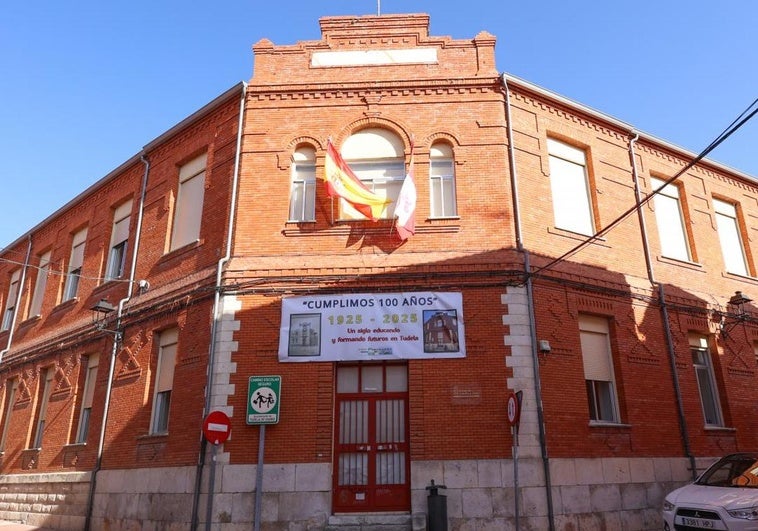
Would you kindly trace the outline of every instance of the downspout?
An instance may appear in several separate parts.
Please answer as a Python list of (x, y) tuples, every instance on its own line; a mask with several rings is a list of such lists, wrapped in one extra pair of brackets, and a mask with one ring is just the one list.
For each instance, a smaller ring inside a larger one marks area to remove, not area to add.
[(132, 255), (131, 265), (126, 297), (120, 300), (118, 304), (115, 325), (109, 332), (113, 334), (113, 339), (104, 406), (97, 451), (96, 463), (92, 473), (88, 497), (84, 531), (90, 531), (96, 484), (97, 474), (101, 470), (109, 408), (111, 398), (116, 358), (118, 351), (118, 347), (122, 339), (122, 333), (121, 329), (124, 306), (131, 299), (136, 273), (136, 265), (140, 242), (144, 208), (150, 164), (144, 153), (140, 159), (144, 166), (144, 169), (135, 235), (134, 251)]
[[(658, 292), (661, 316), (675, 395), (681, 440), (685, 454), (689, 461), (692, 479), (695, 480), (697, 475), (695, 459), (691, 451), (687, 425), (684, 411), (683, 402), (676, 364), (676, 354), (670, 324), (664, 286), (656, 281), (652, 264), (646, 225), (641, 207), (637, 208), (648, 279), (651, 285), (657, 288)], [(629, 154), (632, 171), (636, 203), (640, 206), (641, 200), (641, 192), (639, 184), (639, 176), (636, 161), (634, 147), (640, 135), (635, 131), (630, 131), (635, 136), (629, 140)]]
[(31, 254), (32, 244), (32, 235), (29, 233), (27, 251), (18, 286), (13, 316), (11, 320), (8, 338), (6, 348), (0, 351), (0, 362), (1, 364), (6, 353), (10, 351), (16, 326), (17, 318), (19, 312), (22, 293)]
[[(225, 254), (217, 263), (216, 280), (213, 307), (213, 317), (211, 325), (206, 389), (203, 413), (203, 419), (210, 413), (212, 405), (212, 399), (214, 380), (214, 369), (216, 353), (216, 339), (218, 331), (218, 323), (220, 319), (220, 303), (224, 269), (231, 257), (232, 252), (233, 234), (237, 199), (240, 168), (241, 152), (247, 83), (242, 81), (238, 128), (231, 195)], [(198, 511), (203, 469), (205, 464), (207, 445), (205, 437), (201, 436), (193, 499), (190, 530), (194, 530), (198, 524)], [(213, 493), (209, 492), (208, 506), (211, 504)]]
[(515, 160), (515, 149), (511, 113), (510, 93), (504, 72), (501, 76), (501, 82), (505, 92), (505, 103), (506, 125), (508, 145), (509, 165), (513, 206), (514, 226), (516, 244), (518, 251), (523, 251), (522, 233), (519, 202), (517, 168)]
[(554, 517), (555, 518), (552, 496), (552, 486), (546, 440), (546, 433), (544, 419), (544, 412), (542, 400), (541, 381), (537, 343), (535, 310), (533, 288), (533, 279), (530, 273), (530, 252), (523, 247), (522, 232), (519, 204), (517, 166), (515, 160), (515, 150), (511, 112), (510, 92), (504, 72), (501, 76), (501, 83), (505, 92), (505, 107), (511, 189), (513, 204), (514, 227), (517, 250), (524, 254), (524, 266), (526, 281), (532, 360), (534, 375), (534, 387), (542, 464), (545, 480), (549, 530), (555, 531)]

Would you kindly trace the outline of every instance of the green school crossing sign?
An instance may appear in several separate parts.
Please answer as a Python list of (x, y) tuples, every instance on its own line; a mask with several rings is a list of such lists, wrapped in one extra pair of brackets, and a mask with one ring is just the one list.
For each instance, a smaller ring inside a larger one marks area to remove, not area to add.
[(279, 411), (281, 380), (281, 376), (251, 376), (249, 379), (247, 403), (247, 414), (246, 421), (248, 425), (275, 424), (279, 422)]

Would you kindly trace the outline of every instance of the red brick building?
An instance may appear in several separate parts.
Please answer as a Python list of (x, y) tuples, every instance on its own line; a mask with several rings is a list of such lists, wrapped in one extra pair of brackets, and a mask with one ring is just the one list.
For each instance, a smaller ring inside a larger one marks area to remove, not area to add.
[[(384, 525), (397, 529), (424, 529), (429, 483), (443, 484), (451, 529), (481, 526), (508, 528), (518, 518), (534, 529), (657, 529), (662, 496), (721, 453), (758, 447), (755, 316), (748, 297), (758, 289), (751, 245), (758, 208), (754, 178), (704, 160), (678, 175), (694, 155), (525, 81), (498, 73), (494, 59), (495, 38), (484, 31), (469, 41), (430, 36), (426, 14), (321, 18), (322, 40), (277, 46), (265, 39), (254, 45), (255, 75), (186, 119), (9, 246), (0, 257), (2, 413), (0, 518), (29, 520), (62, 529), (195, 528), (211, 521), (213, 528), (320, 529)], [(357, 205), (326, 193), (331, 143), (377, 201), (374, 222)], [(415, 235), (400, 239), (395, 208), (411, 167), (416, 190)], [(216, 447), (202, 439), (203, 418), (211, 411), (223, 411), (231, 421), (231, 438)], [(508, 397), (518, 390), (523, 398), (516, 461), (507, 413)], [(280, 376), (281, 386), (252, 396), (251, 377)]]

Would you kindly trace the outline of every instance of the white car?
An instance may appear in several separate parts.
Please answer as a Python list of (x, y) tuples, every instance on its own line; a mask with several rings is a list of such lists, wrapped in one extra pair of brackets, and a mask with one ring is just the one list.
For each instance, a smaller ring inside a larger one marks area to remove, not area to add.
[(738, 453), (725, 456), (711, 466), (697, 478), (695, 482), (675, 490), (665, 497), (662, 513), (665, 531), (683, 531), (708, 529), (734, 531), (758, 531), (758, 452), (753, 453)]

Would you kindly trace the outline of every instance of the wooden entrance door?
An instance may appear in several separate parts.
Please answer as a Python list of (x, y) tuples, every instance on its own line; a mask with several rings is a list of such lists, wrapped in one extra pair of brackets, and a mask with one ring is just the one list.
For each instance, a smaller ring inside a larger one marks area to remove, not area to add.
[(387, 511), (410, 510), (408, 422), (408, 387), (407, 368), (405, 364), (382, 363), (374, 364), (337, 365), (336, 415), (333, 496), (334, 512)]

